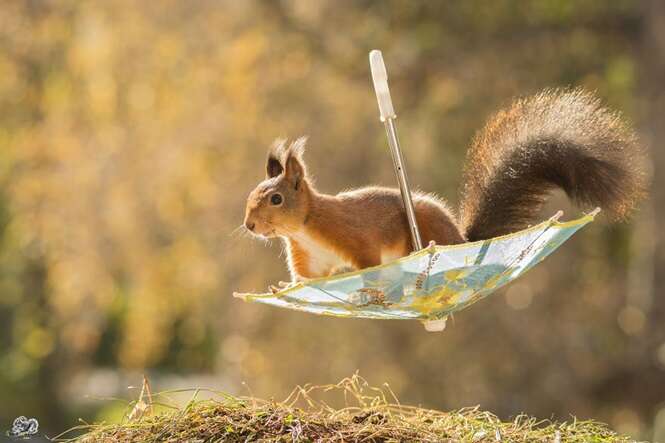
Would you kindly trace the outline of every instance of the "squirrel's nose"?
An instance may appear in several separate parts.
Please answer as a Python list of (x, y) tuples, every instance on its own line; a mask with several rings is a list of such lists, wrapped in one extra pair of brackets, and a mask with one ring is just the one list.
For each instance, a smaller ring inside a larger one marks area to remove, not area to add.
[(247, 221), (246, 223), (245, 221), (245, 225), (248, 230), (253, 231), (255, 227), (255, 224), (256, 223)]

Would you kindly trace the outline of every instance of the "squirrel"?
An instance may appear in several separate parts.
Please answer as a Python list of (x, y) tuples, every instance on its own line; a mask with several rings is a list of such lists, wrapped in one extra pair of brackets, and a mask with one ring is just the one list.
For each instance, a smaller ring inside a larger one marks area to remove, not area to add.
[[(603, 107), (597, 98), (581, 89), (567, 90), (544, 90), (537, 95), (516, 100), (511, 106), (496, 113), (475, 136), (466, 156), (458, 215), (454, 213), (445, 201), (433, 194), (413, 193), (414, 207), (423, 242), (447, 245), (487, 239), (524, 229), (533, 221), (552, 189), (560, 188), (577, 204), (599, 206), (614, 220), (624, 220), (646, 192), (646, 176), (643, 166), (643, 152), (632, 129), (626, 125), (618, 114)], [(284, 241), (292, 283), (279, 282), (284, 287), (299, 281), (382, 264), (409, 254), (413, 247), (400, 191), (395, 188), (370, 186), (331, 195), (318, 192), (312, 181), (303, 158), (306, 140), (303, 136), (290, 144), (284, 139), (277, 139), (269, 149), (266, 167), (267, 177), (249, 194), (244, 223), (247, 230), (261, 237), (281, 237)]]

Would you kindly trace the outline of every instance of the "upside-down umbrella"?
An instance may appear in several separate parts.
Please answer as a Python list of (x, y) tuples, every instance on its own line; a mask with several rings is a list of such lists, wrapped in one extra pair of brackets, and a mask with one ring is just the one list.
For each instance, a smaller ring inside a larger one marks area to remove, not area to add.
[(554, 251), (578, 230), (593, 220), (598, 210), (572, 221), (560, 222), (561, 211), (547, 221), (518, 232), (486, 240), (455, 245), (442, 246), (432, 243), (423, 249), (414, 214), (410, 191), (395, 127), (395, 115), (389, 93), (386, 71), (380, 51), (371, 51), (370, 63), (382, 121), (385, 125), (396, 173), (416, 251), (393, 262), (348, 273), (304, 281), (276, 293), (234, 295), (247, 301), (260, 303), (317, 314), (343, 317), (421, 320), (428, 331), (440, 331), (444, 329), (447, 316), (465, 308), (519, 277)]

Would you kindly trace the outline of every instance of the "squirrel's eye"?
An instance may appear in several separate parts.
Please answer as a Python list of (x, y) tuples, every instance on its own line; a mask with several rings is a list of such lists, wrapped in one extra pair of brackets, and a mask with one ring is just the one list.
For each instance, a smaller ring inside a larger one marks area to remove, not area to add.
[(282, 195), (281, 195), (277, 193), (272, 195), (270, 200), (272, 205), (280, 205), (283, 201)]

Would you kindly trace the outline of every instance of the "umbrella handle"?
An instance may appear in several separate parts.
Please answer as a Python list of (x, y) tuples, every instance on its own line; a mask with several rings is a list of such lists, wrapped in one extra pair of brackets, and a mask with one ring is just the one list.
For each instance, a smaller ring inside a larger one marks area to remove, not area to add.
[(414, 250), (418, 251), (423, 248), (420, 233), (417, 222), (409, 184), (405, 169), (405, 164), (400, 147), (395, 123), (396, 115), (393, 107), (388, 84), (387, 73), (381, 51), (377, 50), (372, 50), (369, 55), (369, 59), (373, 82), (380, 113), (380, 119), (384, 124), (386, 131), (393, 161), (395, 171), (407, 217)]

